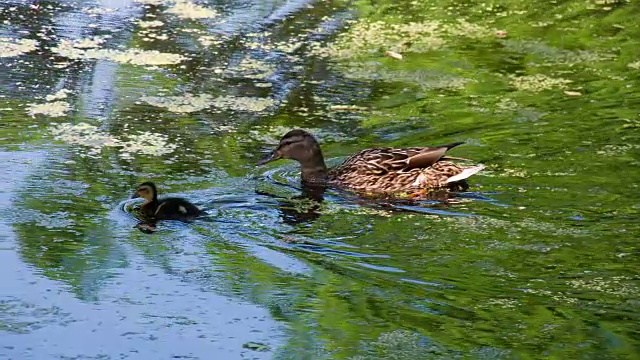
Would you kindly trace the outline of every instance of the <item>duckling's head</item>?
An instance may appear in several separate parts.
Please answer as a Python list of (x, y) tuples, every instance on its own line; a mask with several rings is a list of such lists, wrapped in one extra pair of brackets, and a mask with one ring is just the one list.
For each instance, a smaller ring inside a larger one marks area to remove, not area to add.
[(308, 165), (315, 165), (320, 164), (324, 167), (324, 162), (319, 144), (313, 136), (309, 132), (299, 129), (289, 131), (284, 135), (275, 149), (258, 163), (259, 166), (281, 158), (290, 159), (300, 162), (303, 166)]
[(145, 182), (137, 186), (132, 198), (143, 198), (145, 201), (145, 203), (151, 202), (157, 199), (157, 190), (155, 184), (152, 182)]

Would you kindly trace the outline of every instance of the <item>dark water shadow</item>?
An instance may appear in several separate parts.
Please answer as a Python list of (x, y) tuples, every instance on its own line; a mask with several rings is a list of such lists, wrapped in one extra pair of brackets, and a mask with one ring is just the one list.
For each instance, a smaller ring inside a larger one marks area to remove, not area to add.
[(257, 195), (268, 197), (276, 199), (277, 203), (276, 207), (281, 214), (282, 219), (285, 224), (294, 225), (311, 222), (317, 219), (321, 216), (321, 204), (324, 200), (324, 194), (327, 190), (327, 186), (321, 185), (309, 185), (303, 184), (300, 188), (300, 194), (289, 198), (283, 198), (274, 194), (261, 190), (256, 190)]

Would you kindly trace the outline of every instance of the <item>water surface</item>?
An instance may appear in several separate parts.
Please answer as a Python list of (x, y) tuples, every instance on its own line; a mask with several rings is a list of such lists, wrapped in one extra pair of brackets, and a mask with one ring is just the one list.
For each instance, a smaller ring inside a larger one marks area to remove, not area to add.
[[(394, 2), (292, 1), (178, 2), (126, 1), (5, 1), (0, 7), (0, 249), (2, 280), (0, 298), (0, 357), (11, 359), (271, 358), (284, 359), (528, 359), (532, 358), (633, 359), (640, 353), (638, 185), (640, 106), (637, 4), (621, 1), (536, 4), (522, 1), (462, 5), (448, 1)], [(316, 134), (331, 165), (368, 146), (415, 146), (467, 141), (452, 154), (485, 163), (487, 170), (471, 179), (471, 189), (446, 201), (372, 201), (332, 188), (321, 194), (301, 189), (296, 165), (285, 160), (257, 168), (255, 164), (290, 128), (306, 128)], [(148, 179), (158, 183), (163, 194), (185, 196), (206, 210), (211, 219), (190, 223), (164, 222), (152, 235), (138, 231), (129, 196), (137, 184)], [(383, 55), (390, 49), (403, 55), (402, 61)]]

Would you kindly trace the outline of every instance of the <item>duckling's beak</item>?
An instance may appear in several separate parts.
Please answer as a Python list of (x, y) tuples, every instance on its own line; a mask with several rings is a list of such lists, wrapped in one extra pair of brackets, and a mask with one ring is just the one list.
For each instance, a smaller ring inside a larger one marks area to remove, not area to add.
[(258, 166), (263, 165), (269, 162), (280, 159), (283, 156), (277, 150), (274, 150), (261, 160), (257, 163)]
[(137, 190), (135, 191), (134, 192), (131, 197), (131, 199), (140, 198), (139, 192)]

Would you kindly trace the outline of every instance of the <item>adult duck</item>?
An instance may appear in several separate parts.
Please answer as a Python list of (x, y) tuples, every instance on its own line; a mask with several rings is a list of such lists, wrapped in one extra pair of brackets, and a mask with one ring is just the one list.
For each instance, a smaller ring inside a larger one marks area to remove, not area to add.
[(446, 145), (430, 147), (390, 148), (391, 147), (366, 149), (350, 157), (338, 166), (328, 169), (325, 163), (320, 146), (316, 139), (307, 131), (296, 129), (285, 134), (276, 148), (257, 164), (261, 165), (282, 158), (298, 161), (301, 166), (301, 176), (304, 183), (325, 183), (357, 192), (373, 194), (421, 196), (433, 189), (466, 190), (468, 186), (466, 179), (482, 170), (485, 166), (481, 165), (464, 166), (451, 160), (470, 161), (466, 159), (444, 156), (447, 151), (464, 143), (457, 142)]

